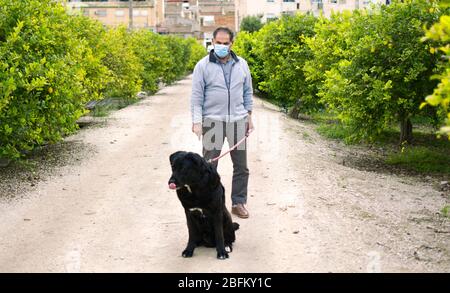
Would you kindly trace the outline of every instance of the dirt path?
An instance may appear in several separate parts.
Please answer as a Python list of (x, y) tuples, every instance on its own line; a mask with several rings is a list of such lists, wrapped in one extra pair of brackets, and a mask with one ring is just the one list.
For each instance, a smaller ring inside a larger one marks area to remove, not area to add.
[[(338, 143), (324, 140), (316, 135), (312, 125), (289, 119), (259, 99), (255, 100), (255, 131), (250, 138), (249, 149), (250, 184), (248, 205), (251, 216), (248, 220), (235, 219), (241, 224), (234, 251), (228, 261), (216, 261), (214, 249), (198, 248), (193, 259), (183, 259), (180, 255), (188, 237), (182, 208), (174, 192), (166, 188), (170, 172), (168, 156), (176, 150), (200, 151), (201, 144), (190, 131), (190, 118), (188, 102), (191, 80), (187, 78), (134, 105), (113, 113), (104, 126), (84, 129), (65, 141), (81, 144), (83, 149), (95, 149), (94, 153), (86, 151), (85, 160), (59, 168), (52, 176), (40, 181), (28, 191), (12, 200), (0, 201), (0, 272), (282, 272), (426, 272), (431, 271), (450, 272), (450, 230), (448, 221), (436, 214), (447, 201), (429, 181), (359, 170), (342, 163), (350, 154)], [(227, 193), (227, 204), (230, 205), (231, 163), (227, 156), (218, 165)]]

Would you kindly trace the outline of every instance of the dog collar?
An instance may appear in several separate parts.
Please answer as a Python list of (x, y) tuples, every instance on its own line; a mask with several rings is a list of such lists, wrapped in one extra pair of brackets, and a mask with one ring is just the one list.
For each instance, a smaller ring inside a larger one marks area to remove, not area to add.
[(194, 211), (198, 211), (203, 214), (203, 212), (202, 208), (190, 208), (189, 211), (194, 212)]
[[(183, 186), (186, 187), (189, 193), (192, 193), (192, 191), (189, 185), (186, 184)], [(178, 190), (182, 188), (184, 187), (179, 187), (178, 186), (177, 190)]]

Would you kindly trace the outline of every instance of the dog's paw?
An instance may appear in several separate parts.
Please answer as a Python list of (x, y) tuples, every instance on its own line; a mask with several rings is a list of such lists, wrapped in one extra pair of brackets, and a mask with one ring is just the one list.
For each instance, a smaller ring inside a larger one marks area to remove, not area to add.
[(189, 258), (187, 257), (192, 257), (193, 255), (193, 250), (191, 250), (185, 249), (182, 253), (182, 257)]
[(218, 251), (217, 254), (217, 258), (220, 259), (224, 260), (225, 259), (229, 258), (228, 252), (224, 250), (222, 251)]

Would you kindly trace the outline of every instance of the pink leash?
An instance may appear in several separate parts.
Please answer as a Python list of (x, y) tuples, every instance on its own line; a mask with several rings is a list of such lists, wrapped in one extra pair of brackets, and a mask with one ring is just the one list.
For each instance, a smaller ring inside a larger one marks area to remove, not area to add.
[(208, 160), (208, 164), (209, 163), (216, 161), (217, 161), (232, 151), (237, 147), (243, 142), (247, 139), (250, 134), (250, 132), (248, 132), (243, 138), (234, 145), (226, 152), (220, 155), (219, 156)]

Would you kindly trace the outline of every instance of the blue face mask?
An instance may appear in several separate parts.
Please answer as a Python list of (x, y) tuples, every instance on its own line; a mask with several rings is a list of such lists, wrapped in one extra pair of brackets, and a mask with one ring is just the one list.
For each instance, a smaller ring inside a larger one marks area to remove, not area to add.
[(228, 45), (216, 44), (214, 46), (214, 51), (216, 55), (220, 58), (222, 58), (226, 57), (229, 53), (229, 47)]

